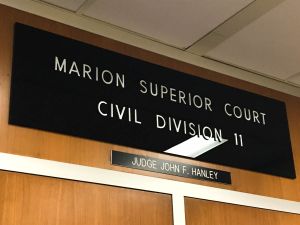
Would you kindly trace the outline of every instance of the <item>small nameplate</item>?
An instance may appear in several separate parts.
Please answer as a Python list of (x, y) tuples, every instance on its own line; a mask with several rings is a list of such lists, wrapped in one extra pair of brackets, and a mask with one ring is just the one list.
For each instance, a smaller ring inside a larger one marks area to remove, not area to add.
[(131, 168), (149, 171), (171, 175), (202, 180), (217, 182), (227, 184), (231, 184), (231, 176), (229, 172), (223, 171), (202, 167), (186, 164), (165, 160), (133, 154), (122, 152), (112, 150), (111, 159), (111, 164)]

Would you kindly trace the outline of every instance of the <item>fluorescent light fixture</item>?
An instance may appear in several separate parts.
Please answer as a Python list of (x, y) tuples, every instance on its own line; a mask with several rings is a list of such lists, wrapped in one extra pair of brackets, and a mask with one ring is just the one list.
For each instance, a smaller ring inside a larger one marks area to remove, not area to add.
[(193, 137), (165, 151), (164, 152), (177, 155), (184, 156), (192, 158), (195, 158), (204, 153), (228, 141), (228, 139), (222, 139), (222, 142), (216, 141), (215, 142), (214, 138), (204, 139), (201, 135), (200, 137), (196, 136)]

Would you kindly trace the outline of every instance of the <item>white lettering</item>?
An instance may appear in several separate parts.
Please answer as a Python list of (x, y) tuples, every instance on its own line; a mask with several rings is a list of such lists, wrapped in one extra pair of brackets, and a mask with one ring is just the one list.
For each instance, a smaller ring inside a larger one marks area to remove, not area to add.
[(265, 125), (265, 115), (267, 114), (263, 113), (260, 113), (261, 115), (262, 120), (264, 125)]
[[(203, 103), (202, 104), (202, 100), (200, 96), (199, 95), (195, 95), (193, 98), (193, 103), (197, 108), (201, 108)], [(198, 99), (198, 105), (196, 100), (196, 99)]]
[[(172, 102), (177, 102), (177, 103), (186, 105), (194, 107), (198, 109), (202, 109), (212, 111), (212, 102), (210, 98), (205, 97), (203, 103), (203, 99), (200, 95), (189, 93), (190, 92), (185, 93), (184, 91), (169, 87), (159, 84), (151, 82), (148, 82), (144, 80), (140, 80), (139, 83), (140, 87), (139, 92), (143, 93), (144, 94), (148, 94), (154, 97), (159, 97), (162, 99), (167, 99), (171, 101)], [(147, 91), (150, 90), (149, 92)]]
[(212, 111), (211, 104), (212, 104), (211, 99), (210, 99), (206, 97), (205, 98), (205, 109), (208, 110)]
[(146, 85), (146, 81), (142, 80), (140, 80), (139, 84), (140, 82), (140, 87), (141, 85), (144, 90), (140, 89), (140, 92), (145, 94), (146, 92), (147, 94), (147, 89), (145, 85)]
[(258, 118), (259, 116), (258, 112), (254, 111), (253, 112), (253, 121), (256, 122), (256, 120), (259, 124), (260, 123)]
[(161, 97), (163, 100), (164, 96), (165, 95), (168, 93), (168, 88), (165, 86), (161, 85)]
[[(160, 115), (156, 115), (156, 127), (160, 129), (163, 129), (166, 125), (166, 123), (164, 117)], [(161, 122), (162, 120), (163, 124), (162, 125), (160, 124), (159, 123), (159, 118)]]
[(164, 117), (160, 115), (156, 114), (156, 128), (161, 129), (167, 129), (171, 132), (181, 133), (185, 134), (189, 136), (193, 136), (197, 135), (200, 139), (201, 137), (207, 140), (208, 140), (212, 138), (216, 141), (221, 142), (223, 141), (222, 132), (222, 130), (217, 128), (212, 128), (208, 126), (201, 127), (200, 124), (197, 124), (183, 120), (178, 119), (171, 117)]
[(227, 103), (226, 103), (224, 107), (225, 112), (228, 116), (232, 116), (232, 114), (230, 114), (227, 110), (227, 106), (231, 106), (231, 104)]
[(58, 71), (56, 70), (63, 71), (65, 74), (66, 72), (66, 59), (63, 59), (63, 61), (60, 65), (59, 60), (57, 56), (55, 56), (55, 70)]
[[(234, 114), (236, 118), (241, 118), (242, 116), (242, 111), (240, 107), (236, 106), (234, 106), (233, 111)], [(238, 110), (238, 114), (237, 112)]]
[(170, 88), (170, 100), (174, 102), (176, 102), (176, 99), (173, 97), (176, 97), (176, 94), (173, 92), (177, 91), (173, 88)]
[(73, 72), (77, 74), (77, 76), (81, 77), (80, 76), (80, 75), (77, 65), (75, 61), (73, 61), (71, 67), (69, 71), (69, 74), (73, 73)]
[[(111, 84), (113, 81), (113, 77), (112, 73), (108, 70), (104, 70), (102, 73), (102, 81), (106, 84)], [(106, 75), (108, 76), (105, 76)]]
[(184, 92), (179, 90), (179, 103), (184, 102), (182, 103), (186, 104), (185, 97), (185, 93)]
[(117, 113), (119, 119), (122, 120), (123, 117), (125, 112), (126, 107), (124, 106), (120, 108), (122, 108), (120, 112), (120, 110), (118, 105), (116, 104), (115, 106)]
[[(137, 109), (133, 109), (129, 107), (124, 106), (120, 106), (116, 104), (110, 103), (110, 107), (107, 107), (106, 111), (104, 110), (103, 105), (108, 105), (108, 103), (104, 101), (100, 101), (98, 104), (98, 111), (101, 115), (106, 117), (107, 116), (109, 115), (111, 118), (115, 118), (115, 117), (120, 120), (127, 120), (128, 122), (132, 122), (138, 124), (142, 124), (142, 123), (138, 118), (138, 113)], [(133, 119), (132, 117), (133, 115)]]
[(226, 115), (230, 117), (234, 117), (238, 119), (244, 119), (248, 121), (253, 121), (251, 122), (261, 124), (265, 125), (265, 118), (266, 114), (255, 110), (250, 109), (243, 107), (245, 108), (236, 105), (232, 106), (230, 103), (226, 103), (224, 106), (224, 110)]
[(99, 113), (103, 116), (107, 116), (108, 114), (107, 113), (103, 113), (103, 111), (101, 109), (101, 105), (103, 104), (107, 105), (107, 102), (103, 101), (100, 101), (98, 105), (98, 109)]
[(83, 64), (83, 77), (85, 78), (87, 75), (89, 79), (92, 80), (91, 76), (90, 75), (91, 70), (92, 70), (90, 66), (86, 64)]
[(121, 77), (117, 72), (116, 74), (116, 86), (118, 87), (120, 84), (122, 88), (125, 88), (125, 77), (123, 73)]
[[(203, 131), (203, 136), (205, 140), (207, 140), (211, 138), (212, 138), (212, 129), (211, 131), (210, 127), (206, 126), (204, 127), (202, 133)], [(207, 136), (207, 132), (206, 132), (207, 130), (209, 134)]]

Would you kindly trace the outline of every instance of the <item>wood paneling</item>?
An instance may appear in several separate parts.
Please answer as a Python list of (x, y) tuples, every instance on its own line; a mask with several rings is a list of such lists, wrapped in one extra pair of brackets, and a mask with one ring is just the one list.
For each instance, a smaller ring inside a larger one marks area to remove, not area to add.
[(0, 224), (7, 225), (82, 225), (86, 224), (91, 225), (159, 225), (157, 224), (172, 225), (172, 215), (171, 196), (162, 194), (120, 188), (66, 180), (29, 175), (7, 172), (0, 172)]
[[(117, 170), (165, 178), (217, 187), (251, 193), (293, 200), (300, 201), (300, 179), (291, 180), (227, 167), (198, 162), (177, 157), (173, 157), (164, 155), (121, 146), (116, 146), (112, 144), (88, 140), (31, 129), (8, 125), (8, 112), (12, 54), (13, 26), (16, 21), (88, 43), (134, 57), (191, 74), (266, 96), (286, 102), (292, 144), (297, 172), (299, 175), (300, 169), (300, 122), (299, 118), (300, 112), (300, 99), (265, 88), (210, 71), (149, 52), (83, 31), (52, 21), (7, 7), (0, 5), (0, 123), (0, 151), (15, 154), (79, 164), (90, 166)], [(160, 158), (161, 158), (228, 171), (232, 173), (232, 185), (226, 185), (177, 177), (149, 172), (118, 167), (110, 165), (110, 150), (113, 149)]]
[(300, 215), (286, 213), (267, 210), (263, 209), (253, 208), (242, 206), (228, 204), (195, 199), (189, 198), (185, 198), (186, 212), (186, 224), (189, 225), (296, 225), (300, 224)]

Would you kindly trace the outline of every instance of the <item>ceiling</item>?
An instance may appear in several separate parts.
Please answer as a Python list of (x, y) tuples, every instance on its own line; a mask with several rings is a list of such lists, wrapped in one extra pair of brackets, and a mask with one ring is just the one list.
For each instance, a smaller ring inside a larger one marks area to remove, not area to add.
[(33, 0), (50, 7), (58, 7), (75, 14), (92, 19), (100, 23), (104, 22), (128, 33), (148, 39), (178, 49), (184, 54), (191, 54), (233, 67), (252, 72), (252, 74), (270, 78), (300, 88), (300, 44), (298, 44), (300, 37), (299, 23), (300, 19), (300, 0), (294, 0), (176, 0), (162, 0), (158, 1), (138, 0), (59, 0)]
[(255, 0), (163, 0), (158, 1), (136, 0), (128, 0), (124, 1), (118, 0), (52, 0), (41, 0), (41, 1), (81, 14), (88, 17), (114, 25), (156, 41), (185, 50), (230, 18), (254, 1)]

